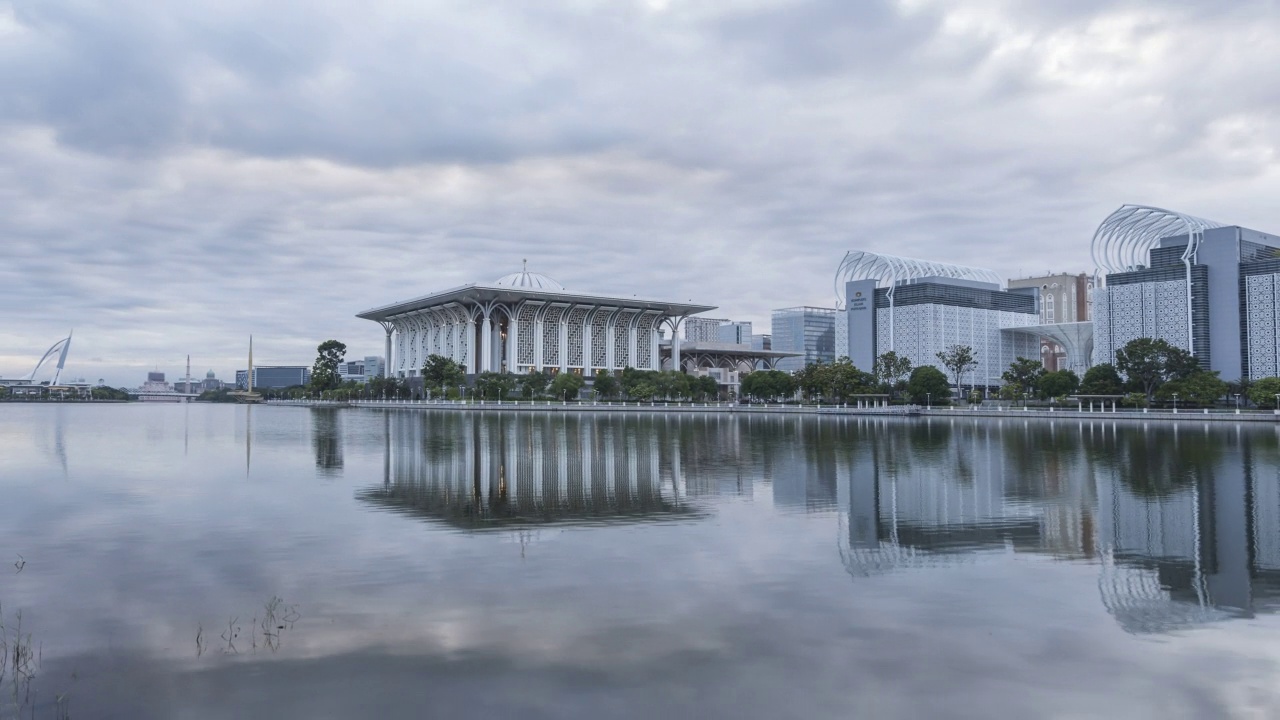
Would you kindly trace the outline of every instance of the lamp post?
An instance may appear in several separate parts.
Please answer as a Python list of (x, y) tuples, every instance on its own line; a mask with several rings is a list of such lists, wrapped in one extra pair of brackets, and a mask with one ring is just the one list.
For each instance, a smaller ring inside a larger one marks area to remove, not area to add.
[(927, 392), (926, 394), (927, 400), (927, 405), (928, 409), (931, 409), (931, 392)]
[(1240, 414), (1240, 395), (1241, 394), (1237, 393), (1234, 395), (1236, 403), (1236, 414)]
[(1174, 406), (1173, 411), (1176, 415), (1177, 411), (1177, 402), (1179, 395), (1176, 393), (1172, 394)]

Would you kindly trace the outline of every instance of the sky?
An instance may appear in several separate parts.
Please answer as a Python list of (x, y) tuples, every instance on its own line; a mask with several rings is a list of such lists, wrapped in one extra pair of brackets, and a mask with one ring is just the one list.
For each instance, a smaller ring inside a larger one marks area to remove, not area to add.
[(253, 334), (257, 364), (312, 364), (319, 342), (339, 338), (354, 356), (383, 353), (382, 328), (353, 316), (362, 310), (469, 282), (488, 282), (528, 264), (569, 289), (716, 304), (713, 316), (752, 321), (764, 333), (772, 309), (803, 304), (833, 306), (835, 268), (847, 250), (868, 250), (992, 268), (1007, 277), (1093, 270), (1089, 239), (1106, 215), (1124, 203), (1149, 204), (1267, 231), (1280, 232), (1280, 43), (1280, 5), (1276, 1), (928, 0), (613, 0), (334, 2), (0, 0), (0, 376), (25, 375), (53, 342), (75, 330), (65, 375), (136, 387), (153, 368), (178, 377), (190, 353), (194, 372), (231, 379)]

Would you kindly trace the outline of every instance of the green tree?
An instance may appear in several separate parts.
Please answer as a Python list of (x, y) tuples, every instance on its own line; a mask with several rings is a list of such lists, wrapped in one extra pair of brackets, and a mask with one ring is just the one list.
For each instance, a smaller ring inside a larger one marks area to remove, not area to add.
[(1247, 398), (1258, 407), (1273, 409), (1277, 407), (1277, 395), (1280, 395), (1280, 377), (1267, 377), (1252, 382), (1247, 392)]
[(962, 390), (961, 385), (964, 375), (978, 365), (977, 361), (970, 346), (960, 345), (951, 345), (944, 351), (936, 353), (937, 358), (954, 378), (957, 391)]
[(1139, 338), (1131, 341), (1116, 351), (1116, 369), (1125, 376), (1131, 389), (1142, 393), (1150, 400), (1161, 385), (1171, 380), (1188, 378), (1201, 371), (1199, 364), (1189, 352), (1171, 345), (1163, 339)]
[(836, 362), (825, 368), (827, 391), (827, 397), (834, 402), (847, 402), (855, 395), (874, 393), (877, 384), (875, 375), (860, 370), (846, 357), (841, 357)]
[(600, 368), (596, 373), (593, 380), (593, 389), (598, 397), (606, 399), (612, 398), (618, 394), (620, 387), (617, 378), (610, 372)]
[(557, 374), (550, 384), (549, 390), (551, 395), (557, 399), (566, 400), (576, 399), (585, 381), (580, 375), (569, 372), (562, 372)]
[(328, 340), (317, 346), (317, 357), (312, 370), (310, 381), (310, 390), (321, 392), (337, 388), (341, 383), (338, 367), (345, 359), (346, 345), (336, 340)]
[(1114, 365), (1107, 363), (1092, 366), (1086, 371), (1079, 390), (1080, 394), (1093, 395), (1118, 395), (1123, 393), (1123, 382)]
[(638, 381), (634, 384), (628, 394), (631, 398), (642, 401), (652, 399), (658, 391), (655, 387), (648, 379)]
[(547, 389), (551, 382), (551, 378), (549, 374), (542, 371), (534, 371), (526, 374), (521, 375), (518, 382), (521, 390), (521, 394), (525, 397), (531, 399), (541, 396)]
[(875, 359), (873, 367), (873, 374), (878, 381), (887, 388), (891, 394), (901, 390), (905, 387), (906, 378), (910, 375), (913, 369), (911, 361), (908, 357), (898, 355), (893, 351), (888, 351)]
[(1078, 376), (1072, 370), (1059, 370), (1059, 371), (1044, 373), (1037, 378), (1035, 387), (1041, 399), (1045, 399), (1070, 395), (1076, 392), (1080, 384)]
[(794, 372), (795, 383), (806, 399), (816, 399), (821, 396), (824, 389), (829, 385), (827, 369), (821, 361), (807, 365)]
[(704, 401), (710, 399), (717, 399), (719, 394), (719, 384), (714, 376), (708, 375), (704, 375), (699, 377), (690, 377), (690, 399), (697, 401)]
[(512, 374), (496, 372), (483, 372), (476, 377), (475, 386), (476, 395), (487, 400), (504, 400), (515, 396), (516, 379)]
[(1002, 374), (1001, 379), (1007, 384), (1015, 387), (1022, 397), (1030, 395), (1040, 378), (1046, 373), (1040, 360), (1034, 360), (1018, 356), (1008, 369)]
[(445, 391), (456, 388), (465, 382), (465, 372), (461, 365), (450, 358), (437, 354), (431, 354), (426, 358), (421, 372), (424, 386), (436, 392)]
[(740, 393), (744, 396), (767, 402), (780, 398), (785, 399), (794, 396), (796, 389), (795, 379), (791, 374), (777, 370), (758, 370), (748, 374), (741, 380)]
[(1171, 402), (1175, 393), (1178, 397), (1178, 402), (1189, 405), (1206, 406), (1211, 405), (1227, 393), (1227, 383), (1221, 380), (1217, 371), (1207, 372), (1202, 370), (1187, 377), (1170, 380), (1162, 384), (1156, 392), (1156, 398), (1164, 402)]
[(919, 405), (930, 404), (948, 404), (950, 395), (950, 387), (946, 375), (936, 367), (929, 365), (916, 367), (911, 374), (907, 384), (907, 393), (912, 402)]

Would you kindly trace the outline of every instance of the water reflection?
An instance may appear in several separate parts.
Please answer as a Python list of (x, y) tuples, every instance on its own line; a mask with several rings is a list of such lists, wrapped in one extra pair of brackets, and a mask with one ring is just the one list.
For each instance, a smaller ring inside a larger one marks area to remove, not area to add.
[(1099, 587), (1103, 604), (1127, 632), (1163, 632), (1213, 620), (1273, 611), (1280, 603), (1280, 481), (1275, 437), (1260, 434), (1244, 440), (1238, 432), (1182, 427), (1119, 428), (1115, 424), (969, 423), (921, 424), (909, 429), (886, 423), (866, 424), (849, 461), (848, 509), (841, 515), (841, 556), (848, 572), (856, 577), (970, 561), (987, 552), (1043, 553), (1061, 559), (1094, 559), (1100, 567)]
[(327, 475), (340, 474), (344, 464), (342, 445), (342, 427), (340, 410), (336, 408), (311, 408), (311, 434), (316, 467), (321, 473)]
[(639, 522), (697, 518), (704, 513), (687, 501), (689, 492), (683, 477), (679, 433), (655, 432), (650, 420), (570, 415), (548, 417), (526, 414), (387, 413), (387, 446), (383, 485), (359, 492), (357, 497), (370, 504), (467, 529), (556, 524)]

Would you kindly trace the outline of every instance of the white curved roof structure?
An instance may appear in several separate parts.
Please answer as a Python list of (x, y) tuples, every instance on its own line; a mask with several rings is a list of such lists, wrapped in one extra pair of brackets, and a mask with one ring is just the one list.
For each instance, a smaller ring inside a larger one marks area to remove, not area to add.
[(494, 285), (504, 287), (561, 292), (565, 290), (563, 285), (546, 275), (539, 273), (532, 273), (527, 270), (527, 261), (525, 261), (520, 272), (508, 274), (495, 281)]
[(939, 277), (1001, 284), (1001, 278), (994, 270), (943, 263), (863, 251), (852, 251), (847, 253), (838, 267), (834, 282), (838, 308), (844, 306), (844, 284), (849, 281), (875, 279), (879, 286), (893, 287), (897, 282), (928, 277)]
[(1093, 238), (1091, 251), (1095, 266), (1109, 273), (1123, 272), (1136, 266), (1148, 264), (1148, 251), (1157, 245), (1161, 238), (1185, 234), (1193, 236), (1193, 242), (1189, 243), (1184, 259), (1194, 254), (1198, 241), (1196, 237), (1208, 229), (1227, 226), (1222, 223), (1156, 207), (1125, 204), (1109, 215), (1098, 227)]

